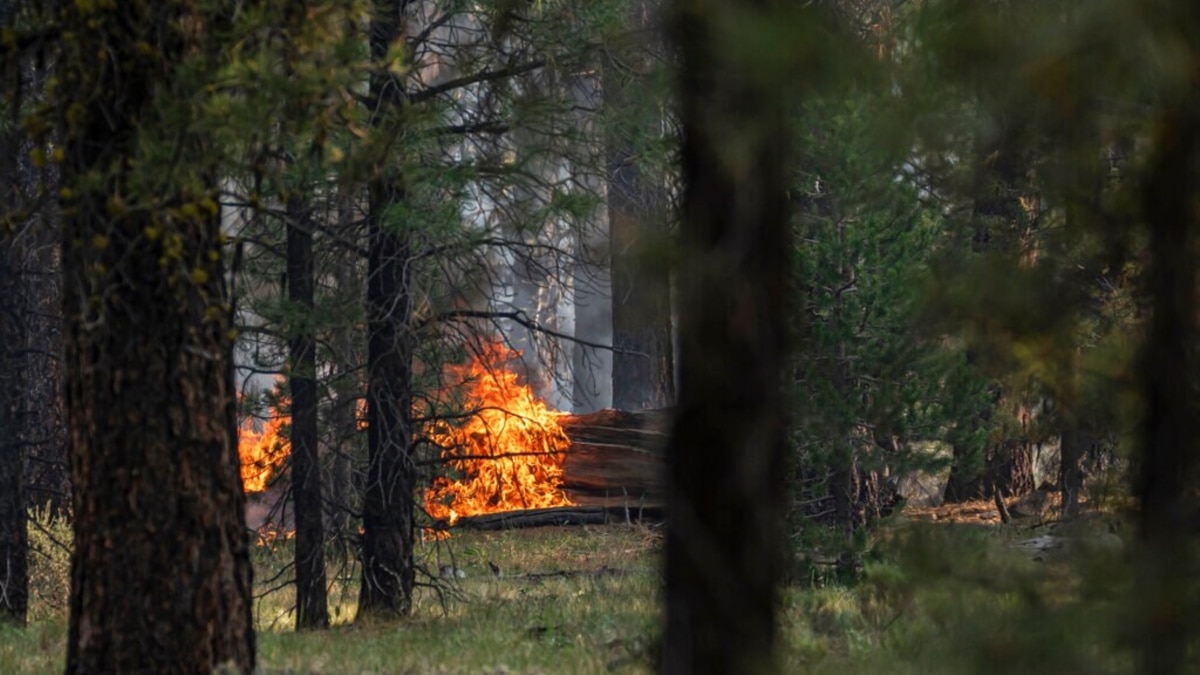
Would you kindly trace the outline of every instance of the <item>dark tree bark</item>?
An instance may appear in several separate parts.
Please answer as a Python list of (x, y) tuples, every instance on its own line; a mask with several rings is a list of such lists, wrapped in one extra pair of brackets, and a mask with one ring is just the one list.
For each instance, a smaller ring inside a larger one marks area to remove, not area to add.
[[(28, 331), (27, 344), (31, 346), (22, 360), (24, 372), (37, 375), (27, 378), (24, 390), (24, 409), (29, 412), (23, 419), (27, 457), (26, 472), (27, 506), (40, 509), (51, 517), (66, 517), (70, 499), (69, 471), (63, 404), (61, 270), (58, 223), (52, 209), (47, 208), (24, 238), (21, 281), (27, 312), (24, 328)], [(47, 171), (46, 179), (54, 191), (55, 172)], [(20, 154), (27, 157), (27, 149)]]
[[(29, 319), (22, 279), (22, 257), (16, 231), (6, 232), (0, 219), (0, 623), (25, 624), (28, 606), (28, 555), (27, 508), (25, 487), (27, 452), (24, 420), (28, 418), (24, 352), (28, 346), (26, 325)], [(21, 138), (15, 133), (0, 133), (0, 216), (14, 213), (25, 201), (21, 188), (23, 182), (21, 173), (29, 168), (21, 165)], [(10, 25), (9, 3), (0, 3), (0, 28)], [(19, 70), (15, 77), (24, 77)]]
[(1088, 425), (1082, 422), (1076, 422), (1065, 428), (1060, 437), (1060, 458), (1059, 487), (1062, 498), (1061, 511), (1066, 518), (1078, 515), (1080, 505), (1079, 501), (1083, 490), (1086, 473), (1084, 463), (1087, 456), (1095, 454), (1094, 448), (1098, 441), (1094, 430)]
[(1150, 269), (1147, 277), (1152, 305), (1141, 370), (1145, 410), (1142, 426), (1141, 473), (1137, 488), (1141, 503), (1141, 536), (1143, 541), (1140, 597), (1144, 603), (1141, 672), (1153, 675), (1182, 673), (1195, 632), (1190, 619), (1195, 613), (1194, 540), (1187, 535), (1189, 517), (1195, 513), (1199, 450), (1195, 388), (1197, 373), (1197, 231), (1197, 186), (1200, 182), (1200, 77), (1195, 60), (1200, 54), (1194, 37), (1200, 29), (1200, 16), (1194, 6), (1179, 4), (1174, 21), (1193, 48), (1189, 84), (1171, 100), (1155, 124), (1154, 152), (1142, 197), (1142, 205), (1149, 230)]
[[(24, 625), (28, 607), (28, 544), (25, 481), (26, 452), (22, 418), (29, 414), (25, 409), (25, 379), (21, 353), (26, 345), (23, 323), (26, 317), (22, 307), (24, 297), (19, 278), (19, 255), (15, 241), (0, 234), (0, 624), (9, 623)], [(0, 142), (0, 154), (11, 148)], [(7, 171), (0, 176), (10, 178)]]
[[(663, 253), (654, 258), (653, 249), (667, 238), (668, 228), (665, 189), (640, 169), (631, 133), (618, 128), (609, 130), (606, 141), (608, 174), (607, 206), (610, 239), (613, 340), (614, 351), (612, 373), (613, 407), (620, 410), (654, 409), (671, 405), (674, 398), (674, 366), (669, 267)], [(631, 79), (645, 77), (652, 65), (650, 48), (656, 40), (655, 1), (637, 0), (630, 9), (630, 50), (619, 62), (611, 58), (604, 64), (603, 95), (607, 110), (629, 110), (639, 104), (630, 99)]]
[(751, 673), (771, 669), (776, 632), (777, 585), (783, 570), (787, 428), (780, 379), (785, 367), (785, 301), (790, 251), (784, 144), (785, 132), (782, 97), (771, 78), (760, 72), (749, 78), (739, 63), (739, 41), (731, 36), (731, 24), (765, 20), (768, 3), (723, 2), (677, 3), (676, 29), (683, 60), (681, 84), (684, 189), (681, 240), (687, 273), (681, 276), (679, 393), (668, 445), (668, 526), (665, 573), (666, 619), (661, 668), (665, 673)]
[(287, 256), (287, 291), (293, 312), (300, 313), (289, 342), (291, 409), (291, 489), (295, 520), (295, 569), (297, 593), (296, 630), (327, 627), (329, 623), (325, 567), (322, 487), (318, 448), (318, 396), (316, 376), (316, 346), (312, 332), (314, 304), (314, 271), (313, 242), (307, 210), (297, 197), (288, 201)]
[[(410, 610), (415, 571), (413, 558), (415, 467), (411, 457), (412, 360), (414, 347), (410, 326), (409, 270), (410, 246), (403, 223), (384, 222), (384, 211), (406, 198), (399, 172), (384, 165), (388, 159), (382, 158), (369, 187), (367, 311), (368, 325), (368, 464), (363, 521), (363, 577), (357, 618), (405, 616)], [(376, 0), (370, 30), (370, 50), (377, 69), (371, 76), (371, 103), (376, 127), (400, 124), (396, 117), (406, 99), (402, 81), (385, 66), (388, 49), (405, 34), (404, 21), (408, 0)], [(393, 128), (383, 133), (399, 133)]]
[[(59, 11), (62, 35), (72, 34), (56, 67), (70, 91), (55, 102), (63, 151), (61, 209), (66, 327), (66, 398), (69, 426), (74, 540), (66, 666), (67, 673), (132, 672), (209, 673), (220, 667), (249, 673), (254, 666), (250, 563), (237, 451), (232, 366), (233, 329), (224, 279), (216, 170), (192, 126), (193, 108), (176, 104), (194, 95), (193, 85), (178, 81), (178, 64), (214, 52), (194, 41), (199, 27), (222, 17), (195, 15), (190, 3), (166, 0), (155, 3), (64, 3)], [(169, 160), (145, 148), (174, 148)]]

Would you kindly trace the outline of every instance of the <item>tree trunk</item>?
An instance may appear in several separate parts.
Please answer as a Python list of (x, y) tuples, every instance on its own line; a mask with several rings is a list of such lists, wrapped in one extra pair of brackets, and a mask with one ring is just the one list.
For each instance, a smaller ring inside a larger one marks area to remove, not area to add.
[[(1142, 380), (1145, 410), (1142, 425), (1142, 465), (1137, 491), (1141, 501), (1140, 526), (1142, 541), (1139, 597), (1142, 601), (1142, 670), (1149, 675), (1182, 673), (1195, 632), (1190, 619), (1195, 611), (1193, 539), (1187, 535), (1187, 519), (1195, 510), (1199, 449), (1195, 389), (1197, 373), (1197, 261), (1197, 186), (1200, 181), (1200, 93), (1195, 83), (1200, 81), (1200, 53), (1193, 51), (1188, 61), (1191, 65), (1187, 92), (1178, 92), (1155, 122), (1155, 143), (1141, 204), (1149, 230), (1150, 267), (1147, 281), (1153, 304), (1143, 354)], [(1200, 26), (1194, 7), (1189, 6), (1184, 16), (1173, 17), (1181, 32), (1173, 38), (1196, 49), (1194, 37)]]
[[(410, 247), (404, 223), (383, 223), (384, 212), (406, 198), (399, 173), (381, 165), (370, 185), (368, 224), (369, 253), (367, 291), (368, 345), (368, 465), (363, 518), (363, 575), (357, 619), (399, 617), (410, 612), (415, 571), (413, 557), (415, 466), (409, 453), (412, 436), (412, 360), (414, 347), (410, 326), (409, 269)], [(371, 95), (376, 127), (402, 123), (395, 119), (404, 102), (403, 83), (385, 64), (389, 48), (406, 33), (403, 24), (408, 0), (376, 0), (370, 30), (370, 51), (378, 70), (371, 76)]]
[[(613, 345), (613, 314), (609, 227), (607, 214), (604, 209), (597, 208), (580, 220), (577, 231), (572, 287), (575, 337), (593, 344)], [(572, 80), (571, 92), (578, 111), (569, 119), (581, 129), (581, 139), (574, 142), (572, 151), (580, 154), (581, 169), (575, 177), (585, 194), (600, 195), (604, 192), (605, 178), (595, 167), (603, 164), (603, 146), (600, 116), (594, 113), (602, 103), (602, 81), (590, 73), (581, 73)], [(613, 351), (577, 342), (572, 345), (573, 364), (572, 410), (577, 413), (589, 413), (612, 407)]]
[(664, 673), (754, 673), (772, 668), (776, 631), (777, 586), (783, 571), (787, 426), (780, 379), (785, 367), (785, 304), (790, 251), (785, 164), (783, 99), (767, 72), (748, 77), (736, 64), (739, 41), (730, 25), (766, 20), (766, 2), (748, 4), (728, 0), (705, 3), (677, 3), (676, 23), (683, 62), (681, 86), (684, 190), (681, 235), (687, 274), (681, 277), (679, 393), (668, 446), (668, 527), (665, 570), (666, 619), (661, 668)]
[[(26, 484), (27, 447), (24, 421), (29, 418), (24, 350), (28, 347), (27, 327), (29, 319), (22, 270), (23, 266), (18, 233), (0, 230), (0, 625), (8, 623), (24, 625), (27, 617), (28, 601), (28, 546)], [(26, 203), (21, 173), (32, 167), (22, 166), (22, 142), (17, 132), (0, 133), (0, 216), (14, 212)], [(11, 16), (0, 14), (0, 28), (9, 28)]]
[(318, 396), (316, 376), (316, 346), (312, 332), (314, 304), (314, 274), (313, 241), (306, 207), (297, 197), (288, 200), (287, 253), (287, 291), (295, 321), (289, 342), (291, 410), (291, 489), (295, 520), (295, 566), (297, 609), (296, 630), (327, 627), (329, 623), (324, 552), (323, 500), (318, 447)]
[[(622, 410), (654, 409), (671, 405), (674, 397), (674, 369), (670, 291), (670, 273), (665, 254), (654, 249), (662, 249), (668, 230), (665, 190), (639, 168), (631, 131), (618, 129), (609, 129), (606, 142), (608, 174), (607, 207), (611, 245), (612, 343), (615, 348), (612, 370), (613, 407)], [(603, 95), (606, 110), (625, 111), (640, 105), (629, 98), (630, 76), (621, 70), (635, 69), (632, 78), (645, 77), (652, 65), (649, 50), (656, 33), (651, 16), (654, 3), (649, 0), (637, 0), (630, 11), (632, 43), (620, 66), (611, 58), (604, 66)]]
[[(66, 517), (70, 500), (69, 468), (67, 458), (67, 444), (63, 405), (61, 265), (57, 216), (47, 207), (48, 213), (41, 214), (23, 243), (22, 275), (23, 293), (28, 304), (25, 325), (27, 345), (33, 347), (26, 352), (22, 366), (26, 372), (37, 375), (26, 379), (24, 409), (29, 412), (24, 419), (26, 439), (26, 505), (40, 510), (52, 517)], [(47, 174), (52, 186), (55, 179), (52, 171)]]
[[(331, 346), (334, 353), (334, 377), (333, 386), (335, 398), (330, 414), (330, 424), (334, 438), (332, 449), (333, 456), (330, 481), (330, 535), (338, 552), (344, 557), (350, 553), (358, 534), (352, 514), (359, 512), (361, 507), (352, 480), (354, 460), (359, 454), (357, 407), (361, 393), (359, 371), (352, 322), (345, 320), (336, 323), (332, 329)], [(346, 259), (336, 263), (335, 282), (339, 293), (345, 302), (359, 302), (361, 297), (356, 279), (356, 271), (353, 259)], [(352, 219), (349, 199), (344, 197), (338, 211), (340, 222), (347, 223)]]
[(57, 63), (59, 78), (74, 85), (55, 103), (64, 153), (60, 197), (64, 267), (63, 307), (66, 317), (66, 389), (74, 523), (66, 672), (211, 672), (219, 667), (250, 673), (254, 666), (250, 563), (237, 451), (232, 367), (233, 327), (225, 288), (215, 170), (194, 125), (192, 106), (177, 106), (203, 87), (177, 79), (179, 65), (208, 51), (179, 28), (222, 18), (192, 14), (191, 3), (165, 2), (106, 5), (64, 4), (60, 11), (62, 34), (73, 34), (69, 55)]
[(1062, 498), (1061, 510), (1064, 517), (1075, 517), (1079, 511), (1079, 500), (1084, 487), (1085, 469), (1084, 464), (1085, 458), (1095, 453), (1093, 449), (1098, 441), (1096, 433), (1087, 425), (1077, 421), (1062, 432), (1060, 443), (1060, 458), (1059, 487)]
[[(15, 238), (5, 238), (0, 234), (0, 624), (13, 623), (24, 626), (28, 607), (28, 561), (27, 512), (25, 490), (25, 474), (26, 454), (23, 418), (27, 417), (22, 351), (26, 348), (24, 325), (26, 318), (22, 305), (25, 298), (21, 287), (19, 265), (20, 259)], [(10, 149), (0, 142), (0, 153)], [(15, 154), (2, 154), (6, 157), (15, 158)]]

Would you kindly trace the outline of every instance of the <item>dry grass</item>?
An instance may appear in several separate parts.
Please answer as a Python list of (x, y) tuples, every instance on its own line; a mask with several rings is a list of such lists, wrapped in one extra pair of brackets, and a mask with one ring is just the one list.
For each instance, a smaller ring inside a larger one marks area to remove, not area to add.
[[(263, 597), (256, 606), (259, 623), (259, 663), (264, 672), (377, 673), (578, 673), (649, 672), (651, 664), (650, 652), (658, 616), (658, 531), (639, 527), (607, 526), (568, 528), (540, 528), (501, 532), (461, 532), (448, 541), (420, 545), (417, 559), (430, 574), (423, 574), (411, 617), (395, 625), (351, 626), (358, 583), (351, 568), (332, 575), (331, 617), (337, 625), (328, 632), (291, 633), (291, 589)], [(465, 578), (441, 579), (441, 568), (461, 569)]]
[[(257, 603), (259, 663), (262, 673), (651, 673), (660, 617), (659, 530), (621, 526), (459, 533), (452, 541), (421, 545), (419, 560), (436, 575), (443, 565), (461, 568), (467, 576), (449, 581), (425, 578), (411, 617), (397, 624), (352, 625), (357, 581), (352, 567), (330, 577), (336, 626), (328, 631), (292, 633), (290, 588), (264, 595)], [(792, 587), (784, 590), (781, 612), (781, 671), (821, 673), (948, 673), (1133, 672), (1127, 644), (1118, 640), (1131, 594), (1126, 556), (1119, 549), (1082, 547), (1061, 558), (1035, 561), (1012, 544), (1047, 528), (909, 522), (878, 537), (866, 563), (865, 580), (853, 587)], [(60, 614), (21, 631), (0, 630), (0, 673), (61, 672), (65, 622)], [(256, 573), (265, 582), (287, 562), (286, 544), (277, 551), (257, 550)]]

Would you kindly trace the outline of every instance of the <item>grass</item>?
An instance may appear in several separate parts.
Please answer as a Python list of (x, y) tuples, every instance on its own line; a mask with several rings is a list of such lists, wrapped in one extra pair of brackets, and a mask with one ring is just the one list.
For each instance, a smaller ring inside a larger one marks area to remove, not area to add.
[[(448, 542), (421, 544), (418, 557), (426, 569), (461, 568), (467, 576), (450, 582), (424, 577), (410, 618), (391, 625), (353, 625), (357, 570), (347, 568), (331, 571), (331, 613), (336, 624), (329, 631), (292, 633), (291, 589), (284, 587), (256, 599), (260, 670), (267, 673), (651, 673), (660, 616), (659, 530), (619, 526), (460, 533)], [(1120, 673), (1133, 671), (1125, 633), (1131, 592), (1124, 553), (1118, 547), (1087, 548), (1036, 560), (1014, 544), (1047, 529), (938, 523), (934, 525), (894, 525), (873, 543), (862, 581), (852, 586), (791, 585), (781, 596), (781, 672), (842, 673)], [(66, 625), (62, 613), (38, 620), (25, 630), (0, 630), (0, 673), (60, 672)], [(290, 556), (286, 546), (255, 551), (260, 592), (267, 590)]]
[(464, 532), (445, 542), (422, 544), (417, 553), (420, 563), (439, 577), (442, 566), (461, 569), (466, 577), (449, 582), (422, 576), (411, 617), (397, 624), (359, 626), (349, 624), (354, 615), (357, 586), (354, 570), (339, 570), (332, 585), (331, 616), (336, 625), (328, 632), (292, 633), (291, 590), (265, 595), (257, 604), (259, 663), (264, 672), (504, 673), (509, 672), (580, 673), (649, 672), (649, 649), (658, 618), (658, 533), (645, 528), (606, 527), (546, 528), (500, 532)]

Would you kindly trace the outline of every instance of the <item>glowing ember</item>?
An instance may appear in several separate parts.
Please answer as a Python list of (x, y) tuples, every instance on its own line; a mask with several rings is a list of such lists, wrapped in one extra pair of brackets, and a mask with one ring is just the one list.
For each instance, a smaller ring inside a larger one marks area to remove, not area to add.
[(294, 539), (295, 534), (295, 530), (283, 527), (273, 523), (268, 522), (259, 527), (256, 532), (256, 545), (260, 547), (275, 548), (276, 545), (288, 540)]
[(271, 418), (263, 422), (259, 422), (251, 418), (243, 422), (239, 428), (238, 448), (244, 490), (247, 494), (265, 491), (272, 475), (284, 463), (290, 452), (290, 444), (281, 434), (282, 427), (289, 422), (289, 417), (279, 414), (273, 409)]
[(559, 413), (549, 410), (506, 364), (520, 355), (497, 343), (483, 346), (477, 359), (468, 364), (447, 367), (445, 394), (463, 397), (464, 419), (437, 422), (426, 432), (442, 450), (442, 456), (461, 477), (458, 481), (447, 477), (438, 477), (425, 493), (425, 508), (431, 517), (454, 524), (460, 517), (513, 510), (573, 505), (562, 490), (564, 452), (571, 442), (558, 424)]

